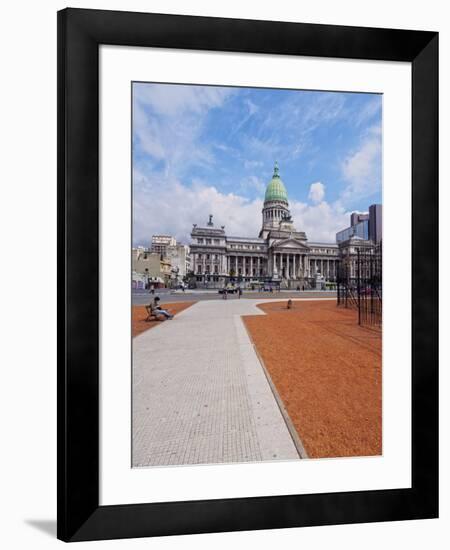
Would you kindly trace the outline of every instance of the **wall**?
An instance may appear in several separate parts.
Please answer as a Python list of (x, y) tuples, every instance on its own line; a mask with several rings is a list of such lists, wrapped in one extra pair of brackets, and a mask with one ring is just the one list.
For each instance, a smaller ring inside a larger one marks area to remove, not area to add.
[[(0, 102), (2, 127), (1, 227), (3, 268), (1, 274), (2, 337), (1, 354), (2, 376), (0, 405), (2, 422), (2, 466), (1, 470), (2, 544), (7, 549), (30, 548), (40, 550), (62, 547), (54, 538), (54, 521), (56, 514), (56, 196), (56, 11), (67, 6), (66, 2), (54, 0), (40, 1), (7, 2), (2, 9), (2, 98)], [(440, 30), (441, 100), (441, 151), (449, 151), (450, 43), (450, 21), (441, 0), (399, 2), (384, 0), (369, 3), (358, 0), (303, 2), (261, 0), (247, 3), (237, 0), (222, 2), (171, 0), (138, 1), (98, 0), (94, 2), (71, 0), (71, 7), (81, 7), (298, 21), (304, 22)], [(450, 536), (449, 487), (449, 371), (447, 367), (441, 375), (442, 408), (441, 439), (442, 467), (441, 520), (364, 525), (176, 537), (153, 540), (115, 541), (90, 544), (89, 548), (217, 549), (253, 547), (263, 549), (276, 547), (285, 549), (312, 548), (378, 549), (400, 546), (409, 550), (446, 547), (442, 541)], [(32, 242), (33, 246), (27, 247), (29, 264), (34, 266), (31, 288), (29, 272), (17, 272), (10, 263), (16, 256), (17, 245)], [(441, 156), (441, 181), (450, 182), (448, 154)], [(447, 291), (442, 309), (443, 331), (449, 332), (448, 313), (450, 304)], [(450, 217), (442, 217), (442, 247), (448, 247)], [(442, 209), (450, 203), (449, 185), (441, 188)], [(447, 337), (441, 364), (450, 365)], [(448, 273), (448, 259), (443, 257), (441, 268), (443, 273)]]

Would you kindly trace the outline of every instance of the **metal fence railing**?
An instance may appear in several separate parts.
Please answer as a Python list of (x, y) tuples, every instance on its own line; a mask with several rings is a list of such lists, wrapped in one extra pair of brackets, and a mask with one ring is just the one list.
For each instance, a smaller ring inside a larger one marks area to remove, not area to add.
[(382, 254), (381, 245), (365, 250), (357, 249), (356, 253), (340, 259), (338, 263), (337, 284), (337, 305), (348, 308), (355, 308), (358, 312), (358, 324), (363, 325), (369, 325), (381, 328), (382, 322)]

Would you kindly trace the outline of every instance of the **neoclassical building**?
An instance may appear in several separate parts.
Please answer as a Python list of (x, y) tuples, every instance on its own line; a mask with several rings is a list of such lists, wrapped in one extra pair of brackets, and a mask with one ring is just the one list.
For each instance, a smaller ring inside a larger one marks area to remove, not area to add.
[(193, 225), (190, 248), (193, 277), (198, 286), (220, 287), (230, 282), (237, 282), (243, 286), (261, 283), (277, 284), (284, 288), (308, 288), (315, 287), (318, 281), (336, 281), (339, 250), (337, 243), (325, 243), (309, 242), (305, 233), (296, 229), (290, 213), (287, 191), (280, 177), (277, 164), (275, 164), (273, 176), (266, 189), (262, 214), (262, 224), (258, 237), (250, 237), (230, 236), (226, 234), (225, 226), (215, 227), (212, 214), (205, 226)]

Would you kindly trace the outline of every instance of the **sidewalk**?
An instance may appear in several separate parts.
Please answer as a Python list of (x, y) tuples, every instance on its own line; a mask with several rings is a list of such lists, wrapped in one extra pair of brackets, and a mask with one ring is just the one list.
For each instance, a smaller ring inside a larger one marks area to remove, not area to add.
[(174, 320), (165, 322), (133, 339), (133, 466), (150, 466), (223, 463), (274, 460), (290, 460), (300, 458), (242, 321), (241, 315), (265, 315), (256, 305), (271, 299), (219, 300), (201, 301), (178, 314)]

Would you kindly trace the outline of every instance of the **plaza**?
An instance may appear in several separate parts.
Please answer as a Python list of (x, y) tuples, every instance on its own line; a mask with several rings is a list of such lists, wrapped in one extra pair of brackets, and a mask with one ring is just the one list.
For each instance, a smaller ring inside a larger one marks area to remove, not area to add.
[(163, 322), (133, 339), (133, 467), (146, 466), (240, 462), (282, 459), (298, 459), (299, 455), (242, 321), (242, 314), (263, 315), (252, 300), (209, 300), (196, 303), (176, 316), (173, 321)]
[[(367, 355), (366, 329), (354, 327), (353, 312), (340, 310), (335, 316), (335, 298), (293, 299), (294, 310), (286, 310), (287, 300), (263, 298), (227, 299), (211, 299), (194, 302), (175, 315), (174, 320), (156, 323), (133, 339), (133, 448), (132, 463), (134, 467), (296, 460), (309, 457), (332, 456), (341, 448), (332, 443), (323, 451), (320, 433), (326, 433), (325, 439), (333, 441), (333, 433), (341, 437), (341, 427), (338, 421), (333, 427), (333, 417), (327, 407), (328, 396), (324, 388), (332, 394), (335, 388), (314, 379), (309, 379), (306, 396), (321, 396), (313, 405), (306, 402), (303, 432), (301, 412), (291, 406), (295, 401), (291, 395), (286, 399), (286, 383), (293, 391), (302, 386), (302, 379), (291, 378), (295, 370), (301, 372), (315, 364), (305, 351), (313, 338), (320, 357), (326, 352), (325, 364), (329, 367), (331, 356), (335, 376), (343, 376), (344, 382), (351, 375), (344, 369), (361, 368)], [(276, 354), (275, 361), (271, 359), (254, 329), (258, 319), (268, 323), (266, 329), (273, 332), (273, 326), (284, 326), (294, 321), (303, 323), (305, 338), (300, 333), (295, 340), (278, 338), (278, 346), (271, 346)], [(356, 399), (352, 405), (352, 395), (342, 389), (342, 414), (346, 418), (355, 404), (361, 408), (355, 418), (365, 417), (366, 403)], [(355, 389), (350, 383), (349, 392), (358, 391), (364, 396), (371, 394), (376, 417), (378, 382), (372, 389), (370, 376)], [(342, 428), (357, 441), (348, 441), (348, 450), (339, 456), (358, 454), (359, 426), (351, 423)], [(335, 351), (344, 347), (353, 359), (353, 363), (338, 365)], [(264, 308), (275, 308), (279, 317), (274, 320)], [(317, 407), (324, 409), (327, 418), (317, 417)], [(336, 327), (330, 338), (330, 324)], [(323, 317), (322, 326), (318, 321), (318, 315)], [(323, 432), (323, 423), (328, 426), (328, 431)], [(378, 441), (376, 425), (374, 440)], [(274, 372), (274, 365), (282, 369)], [(378, 454), (376, 446), (371, 454)], [(294, 370), (292, 361), (299, 365)], [(337, 401), (330, 399), (334, 407)]]

